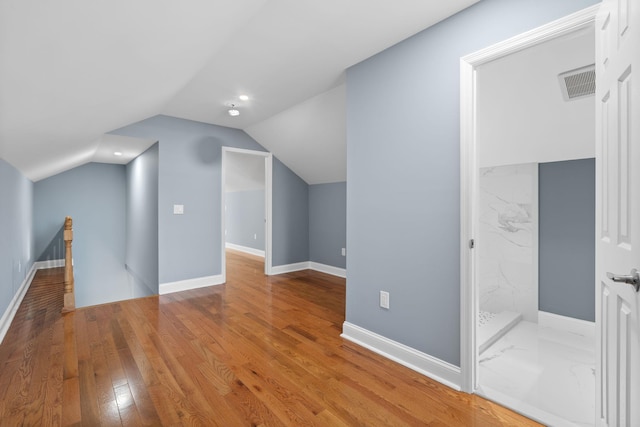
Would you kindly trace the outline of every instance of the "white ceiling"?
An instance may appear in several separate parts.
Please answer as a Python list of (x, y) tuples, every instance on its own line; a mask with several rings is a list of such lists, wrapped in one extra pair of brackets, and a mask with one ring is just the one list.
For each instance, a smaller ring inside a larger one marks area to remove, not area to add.
[[(160, 113), (245, 130), (310, 184), (345, 180), (344, 86), (345, 69), (470, 5), (478, 0), (320, 0), (254, 0), (234, 1), (212, 0), (95, 0), (1, 0), (0, 5), (0, 156), (35, 181), (92, 160), (99, 147), (109, 146), (102, 138), (105, 133)], [(228, 103), (237, 104), (242, 115), (232, 119), (226, 112)], [(240, 102), (237, 96), (245, 92), (251, 100)]]

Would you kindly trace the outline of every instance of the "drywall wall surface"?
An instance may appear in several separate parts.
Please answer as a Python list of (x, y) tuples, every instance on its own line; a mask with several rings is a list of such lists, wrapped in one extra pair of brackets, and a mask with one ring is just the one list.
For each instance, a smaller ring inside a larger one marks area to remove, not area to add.
[(273, 166), (273, 189), (272, 198), (274, 207), (272, 224), (273, 240), (273, 251), (272, 262), (273, 266), (285, 265), (309, 261), (309, 201), (308, 196), (309, 186), (279, 160), (274, 157)]
[(32, 214), (33, 210), (33, 183), (10, 164), (0, 158), (0, 233), (2, 240), (0, 247), (0, 316), (5, 313), (10, 303), (25, 280), (35, 258)]
[(226, 192), (226, 242), (229, 243), (263, 251), (265, 250), (265, 190), (253, 190), (251, 191)]
[(477, 92), (476, 118), (477, 130), (477, 152), (479, 167), (546, 162), (595, 157), (595, 95), (564, 101), (558, 74), (593, 64), (595, 60), (595, 29), (584, 29), (578, 35), (572, 34), (537, 45), (480, 66), (476, 74)]
[(36, 253), (40, 253), (49, 246), (51, 240), (58, 232), (66, 216), (72, 216), (74, 233), (73, 252), (76, 306), (80, 307), (126, 299), (133, 297), (129, 284), (125, 268), (126, 234), (126, 171), (124, 165), (89, 163), (37, 182), (34, 186), (34, 226)]
[(159, 147), (157, 143), (126, 165), (126, 254), (125, 259), (126, 267), (137, 290), (153, 294), (157, 294), (159, 290), (158, 274), (159, 270), (158, 251), (158, 184), (159, 162)]
[(346, 248), (346, 182), (309, 185), (309, 249), (310, 261), (340, 268), (346, 268), (346, 256), (342, 256), (342, 248)]
[[(149, 118), (112, 132), (114, 134), (157, 139), (160, 151), (158, 191), (159, 227), (159, 283), (166, 283), (221, 274), (221, 190), (221, 148), (225, 146), (260, 151), (267, 151), (241, 130), (160, 115)], [(309, 207), (298, 204), (298, 190), (303, 191), (306, 198), (306, 183), (279, 161), (274, 160), (273, 180), (273, 265), (286, 264), (297, 262), (300, 247), (308, 247), (308, 229), (300, 230), (305, 224), (278, 222), (278, 218), (298, 218), (299, 214), (306, 213)], [(174, 214), (174, 205), (183, 205), (184, 214)]]
[(595, 159), (591, 158), (578, 160), (543, 163), (539, 164), (539, 308), (543, 311), (588, 321), (595, 321)]
[[(459, 117), (460, 57), (471, 53), (596, 3), (592, 1), (520, 0), (485, 0), (347, 70), (347, 243), (348, 247), (346, 321), (454, 365), (460, 365), (460, 184)], [(390, 292), (390, 309), (379, 308), (379, 290)]]

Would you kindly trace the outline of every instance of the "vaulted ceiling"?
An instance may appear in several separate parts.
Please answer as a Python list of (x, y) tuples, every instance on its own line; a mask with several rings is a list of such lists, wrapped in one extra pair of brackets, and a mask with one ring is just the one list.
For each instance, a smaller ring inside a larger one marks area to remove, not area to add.
[[(110, 131), (159, 113), (243, 130), (277, 156), (309, 184), (346, 180), (344, 70), (351, 66), (478, 1), (474, 0), (225, 0), (56, 0), (0, 0), (0, 156), (35, 181), (90, 161), (103, 161), (112, 144), (124, 142), (104, 135)], [(236, 118), (227, 114), (229, 104), (235, 104), (241, 114)], [(239, 101), (239, 94), (249, 95), (249, 101)]]

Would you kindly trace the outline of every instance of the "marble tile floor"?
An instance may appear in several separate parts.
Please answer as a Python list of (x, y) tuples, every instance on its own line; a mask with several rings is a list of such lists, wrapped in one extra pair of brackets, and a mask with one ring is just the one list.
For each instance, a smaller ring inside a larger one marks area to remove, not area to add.
[(586, 336), (541, 326), (535, 323), (522, 321), (480, 355), (478, 394), (495, 401), (546, 425), (557, 427), (593, 426), (595, 419), (595, 344), (593, 336)]
[(477, 338), (479, 353), (481, 354), (494, 343), (503, 336), (523, 318), (521, 314), (508, 311), (504, 311), (499, 313), (493, 313), (485, 311), (480, 311), (478, 318)]

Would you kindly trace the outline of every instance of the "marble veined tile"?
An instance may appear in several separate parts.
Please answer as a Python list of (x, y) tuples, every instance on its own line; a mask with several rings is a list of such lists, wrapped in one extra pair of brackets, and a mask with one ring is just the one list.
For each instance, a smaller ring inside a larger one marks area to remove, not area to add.
[(523, 164), (484, 168), (480, 170), (479, 187), (479, 205), (478, 244), (477, 248), (478, 264), (479, 301), (481, 310), (496, 313), (507, 311), (522, 313), (524, 320), (533, 321), (537, 320), (538, 302), (537, 266), (535, 262), (536, 238), (538, 230), (537, 217), (537, 164)]
[(479, 369), (479, 393), (539, 421), (551, 426), (593, 426), (595, 419), (595, 344), (593, 338), (572, 333), (539, 326), (533, 322), (522, 321), (501, 338), (480, 356)]
[(522, 319), (522, 314), (508, 311), (503, 311), (499, 313), (493, 313), (480, 311), (479, 320), (477, 330), (478, 353), (481, 354)]

